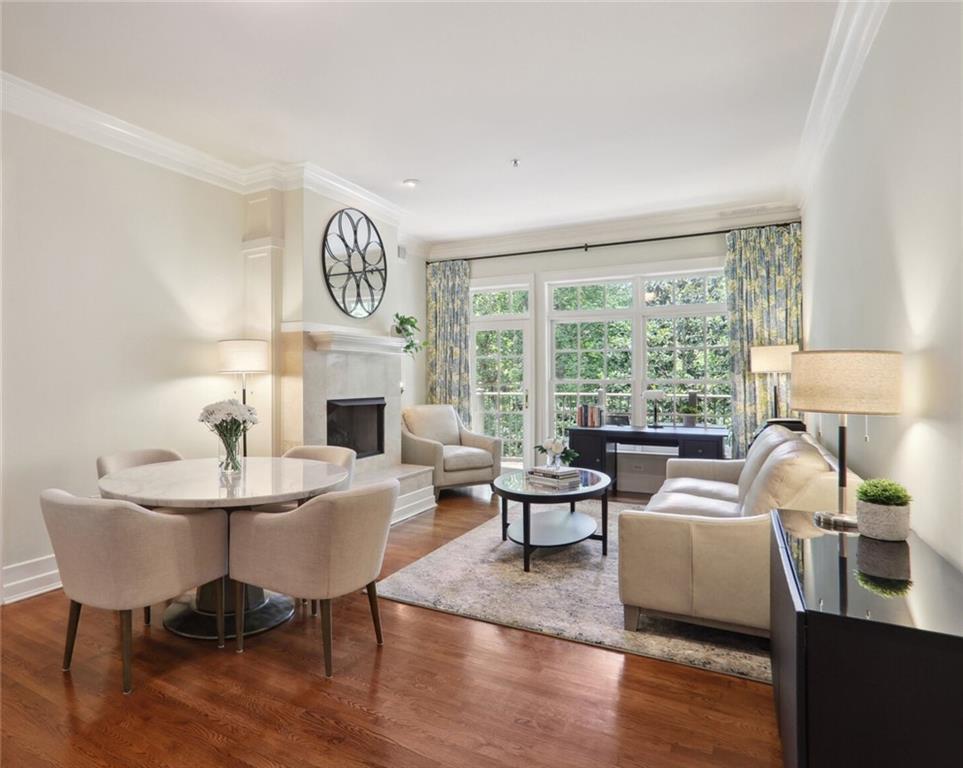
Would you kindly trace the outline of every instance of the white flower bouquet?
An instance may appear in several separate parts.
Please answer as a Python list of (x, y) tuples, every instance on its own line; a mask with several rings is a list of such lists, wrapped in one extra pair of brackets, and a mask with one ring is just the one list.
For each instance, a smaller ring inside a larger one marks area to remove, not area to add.
[(535, 446), (537, 452), (548, 456), (550, 466), (556, 466), (563, 464), (567, 465), (579, 457), (579, 453), (568, 447), (563, 439), (557, 437), (544, 440), (541, 444)]
[(249, 428), (258, 422), (256, 411), (253, 407), (242, 403), (235, 399), (230, 399), (206, 405), (202, 410), (198, 420), (218, 436), (225, 449), (225, 455), (219, 464), (222, 472), (239, 472), (241, 467), (238, 452), (238, 443)]

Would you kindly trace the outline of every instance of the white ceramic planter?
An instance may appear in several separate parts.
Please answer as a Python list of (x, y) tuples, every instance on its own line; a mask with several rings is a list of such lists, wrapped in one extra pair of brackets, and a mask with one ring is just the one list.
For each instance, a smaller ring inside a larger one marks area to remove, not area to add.
[(683, 424), (684, 427), (696, 427), (697, 423), (697, 416), (693, 414), (682, 414)]
[(857, 500), (857, 519), (859, 534), (884, 541), (903, 541), (908, 537), (910, 526), (910, 506), (893, 506), (881, 505)]

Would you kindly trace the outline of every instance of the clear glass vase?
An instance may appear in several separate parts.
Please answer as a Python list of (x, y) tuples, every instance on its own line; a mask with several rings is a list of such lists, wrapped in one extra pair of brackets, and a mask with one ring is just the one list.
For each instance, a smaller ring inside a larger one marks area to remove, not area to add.
[(241, 472), (240, 452), (239, 448), (240, 442), (240, 438), (233, 439), (224, 437), (219, 440), (218, 465), (222, 474), (234, 474)]

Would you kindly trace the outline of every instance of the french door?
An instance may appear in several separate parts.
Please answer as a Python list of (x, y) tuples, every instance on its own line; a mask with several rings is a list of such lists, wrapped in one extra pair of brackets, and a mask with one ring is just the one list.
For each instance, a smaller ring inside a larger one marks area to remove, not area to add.
[(471, 341), (472, 429), (503, 439), (503, 464), (530, 467), (534, 458), (532, 439), (534, 404), (531, 400), (533, 378), (532, 361), (534, 356), (529, 321), (473, 321)]

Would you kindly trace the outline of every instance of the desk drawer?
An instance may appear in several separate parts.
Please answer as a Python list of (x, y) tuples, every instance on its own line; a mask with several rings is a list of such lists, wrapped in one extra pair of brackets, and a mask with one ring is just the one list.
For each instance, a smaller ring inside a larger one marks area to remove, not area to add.
[(679, 446), (679, 457), (686, 458), (723, 459), (722, 440), (701, 439), (695, 438), (680, 440)]

